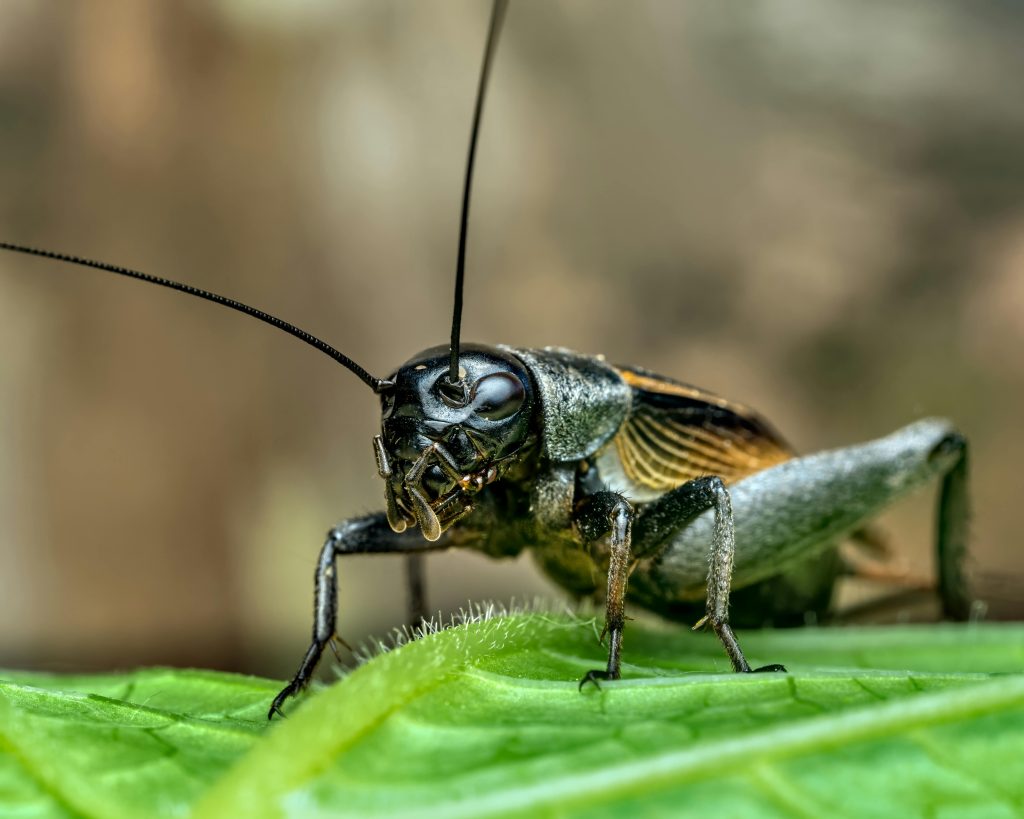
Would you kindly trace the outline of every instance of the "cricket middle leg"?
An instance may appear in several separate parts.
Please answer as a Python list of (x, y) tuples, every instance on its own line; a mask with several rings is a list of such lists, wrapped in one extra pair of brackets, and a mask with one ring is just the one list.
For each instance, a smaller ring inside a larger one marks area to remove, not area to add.
[(634, 553), (637, 559), (655, 560), (671, 543), (675, 535), (706, 510), (714, 509), (714, 522), (709, 550), (705, 616), (694, 626), (695, 630), (706, 624), (710, 625), (720, 640), (736, 672), (765, 672), (786, 671), (783, 665), (774, 664), (752, 669), (745, 657), (729, 622), (729, 601), (735, 549), (735, 532), (730, 494), (718, 476), (708, 476), (689, 481), (668, 493), (643, 510), (636, 521), (634, 533)]
[(580, 689), (590, 681), (597, 686), (599, 680), (614, 680), (620, 678), (623, 635), (625, 620), (624, 608), (627, 583), (632, 566), (631, 544), (632, 536), (631, 531), (635, 514), (632, 506), (624, 497), (614, 492), (598, 492), (586, 498), (574, 511), (574, 521), (585, 542), (590, 543), (608, 535), (610, 552), (607, 584), (606, 617), (601, 639), (608, 637), (608, 658), (606, 668), (591, 670), (579, 682)]

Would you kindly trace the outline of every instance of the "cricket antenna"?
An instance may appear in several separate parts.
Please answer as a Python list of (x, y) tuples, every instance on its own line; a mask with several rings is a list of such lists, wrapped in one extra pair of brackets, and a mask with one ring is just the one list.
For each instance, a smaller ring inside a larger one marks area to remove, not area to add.
[(494, 0), (477, 93), (471, 131), (463, 194), (457, 260), (448, 380), (449, 385), (459, 382), (459, 354), (465, 268), (466, 247), (470, 198), (475, 157), (484, 99), (493, 60), (502, 23), (508, 4), (508, 0)]
[(115, 265), (50, 251), (0, 241), (0, 249), (59, 261), (109, 272), (165, 287), (227, 307), (264, 322), (297, 338), (328, 356), (351, 371), (376, 393), (386, 392), (394, 386), (393, 382), (374, 377), (351, 359), (330, 345), (298, 327), (267, 313), (232, 299), (189, 285)]

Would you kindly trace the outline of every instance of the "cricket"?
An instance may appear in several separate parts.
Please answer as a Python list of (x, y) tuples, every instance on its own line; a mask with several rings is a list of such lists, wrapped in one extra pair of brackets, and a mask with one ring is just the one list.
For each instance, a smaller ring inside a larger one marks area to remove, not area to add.
[(219, 304), (280, 329), (332, 358), (360, 379), (380, 403), (381, 430), (371, 441), (376, 470), (383, 485), (383, 510), (342, 522), (329, 530), (315, 564), (314, 619), (310, 642), (292, 679), (269, 706), (268, 718), (284, 713), (285, 703), (308, 686), (325, 650), (338, 638), (338, 596), (345, 583), (343, 556), (362, 554), (406, 555), (409, 608), (414, 623), (426, 613), (422, 555), (438, 550), (471, 549), (497, 559), (530, 550), (543, 572), (573, 597), (603, 604), (607, 662), (579, 680), (580, 689), (618, 679), (628, 649), (626, 603), (693, 627), (706, 626), (717, 635), (735, 673), (784, 672), (785, 661), (752, 669), (732, 627), (801, 624), (809, 614), (826, 616), (838, 578), (857, 571), (840, 547), (849, 540), (869, 550), (871, 520), (892, 503), (931, 482), (939, 482), (935, 523), (936, 591), (946, 618), (967, 619), (972, 601), (963, 570), (968, 538), (968, 445), (952, 422), (937, 418), (922, 419), (875, 440), (802, 456), (755, 410), (674, 378), (567, 349), (464, 343), (461, 330), (471, 192), (486, 91), (508, 2), (494, 0), (472, 120), (462, 199), (450, 342), (415, 354), (389, 374), (375, 377), (346, 354), (292, 324), (237, 301), (187, 284), (107, 263), (3, 241), (2, 250), (121, 275)]

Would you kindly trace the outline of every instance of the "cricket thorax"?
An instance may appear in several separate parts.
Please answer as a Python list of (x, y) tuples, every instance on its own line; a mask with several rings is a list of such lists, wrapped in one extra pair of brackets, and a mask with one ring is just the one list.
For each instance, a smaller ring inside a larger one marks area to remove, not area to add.
[(448, 382), (449, 348), (431, 348), (407, 362), (387, 380), (394, 385), (382, 393), (382, 434), (373, 439), (379, 473), (385, 481), (387, 518), (392, 529), (399, 533), (415, 523), (427, 540), (436, 541), (444, 531), (473, 510), (473, 496), (502, 477), (534, 449), (536, 441), (534, 391), (525, 365), (508, 352), (481, 346), (463, 345), (460, 352), (460, 379), (455, 384)]

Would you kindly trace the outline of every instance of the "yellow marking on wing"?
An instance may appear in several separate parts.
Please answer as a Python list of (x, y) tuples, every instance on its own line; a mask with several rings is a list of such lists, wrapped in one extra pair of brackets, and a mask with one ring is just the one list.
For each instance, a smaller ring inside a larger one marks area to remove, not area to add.
[[(716, 474), (727, 483), (732, 483), (761, 470), (789, 459), (793, 454), (767, 423), (747, 407), (726, 400), (700, 389), (623, 369), (618, 369), (624, 381), (640, 392), (631, 415), (613, 440), (625, 476), (635, 484), (657, 491), (667, 491), (695, 478)], [(643, 404), (643, 393), (664, 396), (676, 396), (692, 403), (680, 402), (679, 407)], [(701, 405), (708, 407), (702, 416)]]

